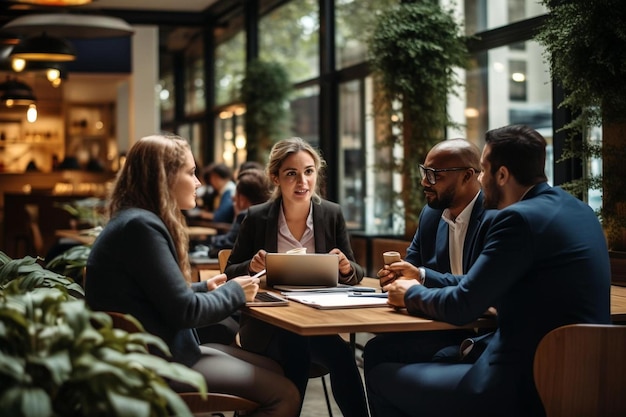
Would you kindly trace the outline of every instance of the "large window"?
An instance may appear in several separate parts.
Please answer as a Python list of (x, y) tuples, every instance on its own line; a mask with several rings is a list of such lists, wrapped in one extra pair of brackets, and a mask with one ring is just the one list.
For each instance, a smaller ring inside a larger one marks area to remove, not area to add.
[(482, 147), (484, 143), (484, 136), (487, 130), (511, 124), (525, 124), (541, 132), (548, 142), (546, 170), (549, 180), (553, 181), (552, 124), (552, 92), (549, 68), (542, 58), (542, 47), (534, 41), (526, 41), (522, 49), (505, 47), (496, 48), (477, 54), (473, 57), (471, 69), (466, 73), (466, 87), (461, 99), (462, 105), (452, 99), (449, 107), (451, 114), (455, 120), (465, 126), (461, 131), (450, 130), (448, 137), (464, 137)]
[(343, 68), (366, 61), (367, 57), (367, 36), (374, 24), (376, 18), (380, 11), (400, 2), (397, 0), (335, 0), (336, 32), (335, 42), (336, 52), (336, 63), (338, 69)]
[(228, 39), (220, 43), (215, 50), (215, 64), (214, 68), (215, 72), (215, 105), (221, 105), (230, 103), (238, 100), (240, 86), (245, 72), (245, 32), (239, 31)]
[(189, 47), (185, 51), (185, 114), (190, 115), (197, 114), (205, 110), (204, 62), (203, 47), (202, 37), (198, 34)]
[(261, 60), (277, 62), (283, 65), (286, 69), (292, 82), (299, 82), (319, 76), (319, 17), (317, 0), (294, 0), (262, 17), (259, 23), (259, 56)]

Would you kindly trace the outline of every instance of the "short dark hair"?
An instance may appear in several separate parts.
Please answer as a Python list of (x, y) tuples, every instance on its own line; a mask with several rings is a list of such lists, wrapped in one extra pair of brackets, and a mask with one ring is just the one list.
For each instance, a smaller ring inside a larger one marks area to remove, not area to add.
[(264, 203), (269, 199), (270, 193), (269, 181), (264, 171), (257, 169), (248, 169), (241, 172), (238, 176), (236, 188), (236, 194), (240, 194), (246, 197), (252, 205)]
[(545, 174), (546, 142), (544, 137), (534, 129), (524, 125), (510, 125), (488, 131), (485, 137), (486, 144), (490, 146), (490, 153), (488, 157), (493, 175), (502, 165), (506, 167), (519, 184), (527, 186), (548, 180)]
[(233, 174), (232, 170), (228, 166), (223, 163), (216, 163), (209, 165), (205, 172), (206, 178), (208, 178), (213, 172), (221, 178), (231, 180), (233, 179)]

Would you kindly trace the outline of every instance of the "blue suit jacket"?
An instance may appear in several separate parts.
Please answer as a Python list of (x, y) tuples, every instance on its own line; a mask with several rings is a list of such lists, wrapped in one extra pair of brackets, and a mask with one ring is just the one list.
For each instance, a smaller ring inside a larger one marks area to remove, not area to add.
[(573, 323), (610, 323), (610, 272), (608, 252), (604, 235), (596, 216), (589, 206), (560, 189), (551, 187), (546, 183), (540, 183), (530, 190), (522, 201), (498, 211), (487, 234), (484, 249), (466, 275), (458, 276), (427, 270), (426, 277), (428, 282), (436, 281), (441, 288), (411, 287), (404, 296), (409, 313), (428, 316), (460, 326), (478, 318), (490, 305), (498, 309), (498, 327), (486, 349), (465, 375), (456, 389), (459, 409), (472, 410), (481, 415), (542, 415), (543, 411), (534, 387), (532, 365), (536, 346), (543, 336), (556, 327)]
[[(449, 241), (448, 225), (441, 217), (444, 210), (436, 209), (425, 206), (421, 212), (417, 230), (407, 252), (405, 260), (416, 266), (421, 266), (441, 272), (450, 272)], [(485, 238), (495, 212), (494, 210), (485, 210), (483, 206), (483, 194), (481, 190), (472, 210), (464, 243), (463, 258), (463, 272), (467, 272), (482, 250)], [(433, 284), (437, 284), (436, 280)]]

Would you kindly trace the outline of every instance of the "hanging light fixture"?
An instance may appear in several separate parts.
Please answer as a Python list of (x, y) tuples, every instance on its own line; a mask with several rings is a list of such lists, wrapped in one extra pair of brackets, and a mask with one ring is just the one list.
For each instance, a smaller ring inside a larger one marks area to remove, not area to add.
[(36, 5), (47, 6), (76, 6), (88, 4), (92, 2), (92, 0), (13, 0), (19, 3)]
[(74, 47), (65, 39), (49, 36), (45, 33), (41, 34), (43, 35), (30, 37), (23, 40), (17, 45), (13, 47), (10, 56), (12, 60), (21, 59), (28, 61), (41, 61), (64, 62), (72, 61), (76, 59), (76, 53)]
[(34, 104), (30, 104), (26, 114), (27, 120), (29, 123), (33, 123), (37, 120), (38, 114), (36, 105), (33, 103)]
[(2, 26), (2, 31), (16, 35), (25, 36), (32, 36), (40, 33), (45, 30), (48, 34), (64, 38), (78, 39), (122, 37), (132, 35), (135, 31), (127, 22), (122, 19), (110, 16), (98, 15), (63, 13), (52, 13), (48, 14), (33, 14), (21, 16), (14, 19)]
[(27, 106), (35, 103), (36, 99), (32, 89), (26, 84), (17, 80), (7, 77), (6, 81), (0, 84), (0, 103), (4, 104), (6, 107), (23, 106)]

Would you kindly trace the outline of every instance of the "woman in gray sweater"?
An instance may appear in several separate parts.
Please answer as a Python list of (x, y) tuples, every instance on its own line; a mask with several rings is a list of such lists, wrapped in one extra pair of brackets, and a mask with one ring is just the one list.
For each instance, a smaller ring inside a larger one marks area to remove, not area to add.
[(294, 416), (298, 414), (300, 399), (296, 387), (282, 375), (281, 369), (274, 361), (236, 347), (216, 344), (200, 345), (194, 328), (208, 325), (228, 317), (256, 295), (259, 280), (243, 275), (227, 282), (223, 274), (209, 280), (192, 284), (188, 252), (188, 239), (182, 210), (194, 208), (196, 199), (195, 190), (201, 185), (195, 174), (196, 166), (188, 143), (182, 137), (150, 136), (141, 139), (131, 147), (113, 190), (109, 208), (111, 219), (94, 244), (87, 263), (86, 296), (88, 304), (95, 310), (114, 311), (131, 314), (141, 322), (147, 331), (161, 337), (168, 345), (175, 361), (186, 365), (203, 374), (209, 391), (233, 394), (258, 402), (261, 406), (251, 415), (258, 416)]

